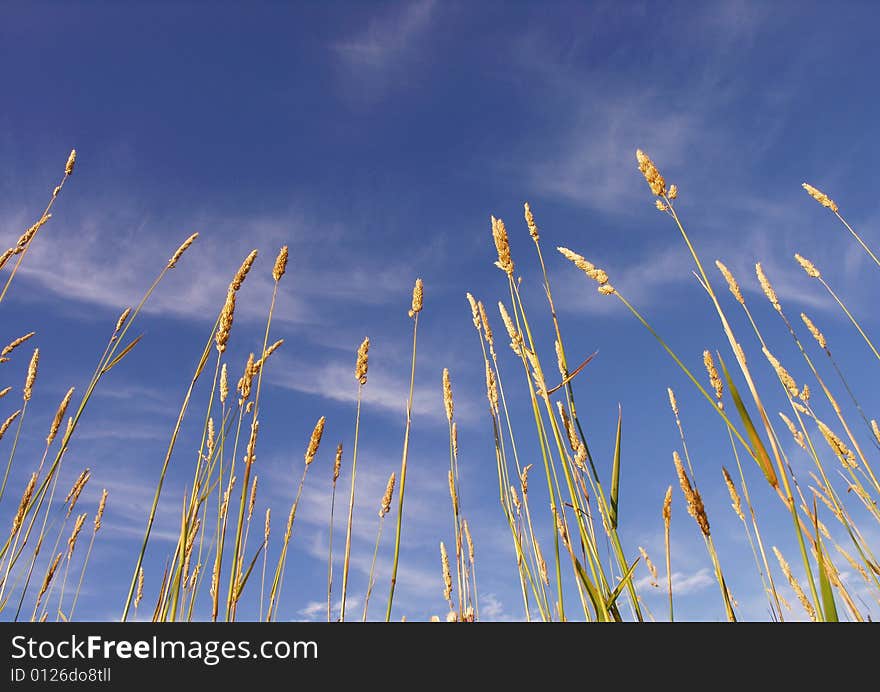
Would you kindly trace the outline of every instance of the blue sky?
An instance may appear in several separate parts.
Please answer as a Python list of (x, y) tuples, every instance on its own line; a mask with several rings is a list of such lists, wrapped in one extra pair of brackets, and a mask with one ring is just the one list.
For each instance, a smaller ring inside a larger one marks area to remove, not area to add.
[[(280, 618), (310, 618), (324, 597), (329, 473), (337, 440), (350, 451), (354, 420), (354, 350), (366, 334), (373, 340), (361, 449), (353, 592), (362, 595), (384, 480), (400, 463), (411, 329), (406, 313), (415, 277), (425, 280), (398, 613), (415, 619), (445, 612), (436, 542), (451, 539), (440, 371), (451, 369), (461, 435), (464, 509), (475, 532), (480, 596), (487, 619), (522, 618), (512, 549), (500, 509), (479, 349), (464, 296), (468, 290), (491, 306), (506, 294), (505, 277), (495, 267), (488, 215), (505, 218), (530, 315), (546, 315), (533, 249), (521, 216), (526, 199), (536, 214), (571, 361), (599, 351), (576, 385), (592, 448), (608, 474), (618, 402), (624, 409), (623, 535), (630, 554), (643, 544), (659, 566), (663, 559), (660, 503), (674, 476), (670, 453), (680, 445), (666, 399), (666, 386), (677, 389), (701, 487), (743, 617), (766, 618), (748, 547), (730, 509), (719, 466), (732, 466), (725, 433), (658, 346), (617, 301), (603, 296), (551, 248), (565, 244), (599, 264), (698, 372), (703, 348), (725, 348), (724, 336), (692, 276), (690, 259), (671, 221), (658, 213), (635, 163), (635, 147), (646, 149), (681, 193), (679, 208), (704, 260), (723, 259), (739, 278), (758, 320), (800, 382), (807, 372), (754, 279), (753, 263), (761, 260), (791, 316), (805, 309), (819, 322), (870, 417), (880, 405), (868, 373), (872, 356), (827, 297), (790, 259), (797, 250), (813, 259), (870, 331), (876, 331), (876, 272), (846, 232), (799, 188), (804, 179), (828, 192), (871, 243), (880, 212), (871, 178), (880, 105), (872, 89), (879, 56), (872, 4), (758, 3), (445, 3), (425, 1), (408, 3), (34, 3), (0, 8), (0, 233), (12, 243), (41, 210), (72, 146), (79, 151), (77, 168), (3, 304), (3, 341), (35, 329), (42, 357), (40, 378), (19, 454), (36, 456), (57, 402), (69, 386), (84, 387), (119, 310), (137, 300), (173, 250), (193, 230), (202, 236), (152, 298), (143, 317), (144, 342), (98, 391), (65, 462), (67, 476), (92, 468), (88, 503), (108, 486), (111, 500), (82, 598), (80, 617), (118, 618), (158, 471), (185, 387), (233, 272), (252, 247), (262, 253), (242, 292), (228, 361), (234, 373), (260, 342), (274, 256), (281, 243), (292, 248), (272, 335), (286, 341), (268, 369), (257, 472), (278, 518), (291, 500), (310, 430), (321, 414), (328, 418), (323, 449), (309, 476), (294, 539)], [(720, 619), (724, 614), (698, 534), (677, 494), (673, 524), (674, 571), (680, 572), (679, 611), (685, 618)], [(195, 406), (174, 460), (148, 561), (147, 600), (156, 591), (192, 463), (200, 409)], [(785, 516), (753, 475), (766, 533), (796, 563)], [(28, 360), (20, 353), (0, 384), (17, 384)], [(374, 611), (381, 612), (387, 581), (387, 541)], [(16, 495), (31, 471), (23, 462), (12, 473)], [(661, 615), (664, 598), (645, 587), (647, 603)], [(538, 336), (552, 363), (552, 340), (544, 323)]]

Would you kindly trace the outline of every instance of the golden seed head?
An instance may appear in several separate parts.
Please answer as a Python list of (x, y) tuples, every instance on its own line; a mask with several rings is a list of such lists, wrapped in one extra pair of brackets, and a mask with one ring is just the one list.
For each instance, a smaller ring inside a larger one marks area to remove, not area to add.
[(71, 513), (76, 504), (76, 503), (84, 488), (90, 478), (90, 469), (86, 468), (77, 478), (71, 488), (65, 500), (66, 503), (69, 503), (68, 515)]
[(264, 526), (264, 541), (268, 542), (270, 536), (271, 530), (271, 508), (267, 507), (265, 515)]
[(223, 363), (221, 370), (220, 383), (220, 398), (221, 404), (225, 402), (228, 396), (229, 389), (228, 384), (228, 377), (227, 364)]
[(213, 417), (209, 417), (207, 425), (206, 436), (207, 457), (211, 459), (215, 442), (215, 430)]
[(168, 263), (167, 268), (170, 269), (174, 268), (181, 257), (184, 253), (193, 243), (198, 237), (200, 233), (197, 232), (190, 235), (181, 245), (172, 256)]
[(780, 380), (785, 387), (792, 398), (797, 398), (799, 395), (799, 390), (795, 381), (788, 371), (784, 368), (776, 357), (765, 347), (762, 348), (764, 354), (776, 372)]
[(486, 339), (490, 346), (494, 346), (494, 336), (491, 328), (489, 324), (487, 314), (483, 303), (480, 300), (477, 304), (479, 312), (481, 324), (485, 333)]
[(219, 353), (223, 353), (226, 349), (234, 318), (234, 313), (236, 301), (236, 291), (229, 290), (223, 307), (221, 313), (215, 339), (216, 347)]
[(116, 338), (128, 317), (131, 311), (130, 306), (121, 313), (118, 319), (111, 338), (111, 341), (115, 341)]
[(549, 577), (546, 562), (542, 553), (538, 540), (533, 537), (533, 543), (538, 564), (540, 577), (544, 584), (549, 586)]
[(77, 517), (71, 534), (68, 540), (68, 549), (67, 556), (68, 560), (71, 558), (78, 538), (87, 516), (86, 512)]
[(45, 574), (38, 597), (37, 602), (39, 603), (46, 592), (54, 576), (60, 561), (63, 555), (63, 552), (59, 552), (56, 556)]
[(454, 457), (458, 457), (458, 441), (457, 422), (453, 422), (451, 430), (453, 450)]
[(880, 444), (880, 429), (876, 420), (872, 418), (871, 423), (871, 427), (875, 437)]
[(379, 511), (379, 517), (381, 518), (387, 515), (390, 511), (396, 480), (396, 476), (395, 472), (392, 472), (388, 480), (384, 494), (381, 503)]
[(668, 196), (669, 200), (675, 200), (678, 196), (678, 191), (677, 186), (674, 184), (669, 187)]
[(773, 551), (780, 565), (781, 570), (791, 586), (801, 604), (804, 608), (812, 621), (817, 621), (817, 617), (816, 612), (799, 583), (792, 573), (790, 566), (777, 548), (773, 546)]
[(39, 360), (39, 350), (38, 348), (34, 350), (31, 360), (29, 364), (23, 391), (23, 397), (24, 401), (29, 401), (32, 396), (34, 383), (36, 378)]
[(245, 259), (236, 273), (230, 285), (228, 290), (234, 292), (238, 291), (249, 272), (257, 256), (258, 252), (255, 248)]
[(249, 523), (253, 514), (256, 499), (258, 484), (258, 476), (255, 474), (252, 484), (249, 500), (248, 506), (247, 517)]
[(342, 460), (343, 450), (343, 446), (341, 442), (340, 442), (337, 447), (333, 470), (333, 475), (332, 480), (334, 484), (335, 484), (340, 474)]
[(8, 356), (14, 349), (34, 336), (35, 332), (33, 331), (22, 336), (17, 338), (4, 347), (0, 353), (0, 356)]
[(521, 509), (521, 504), (520, 499), (515, 487), (512, 485), (510, 485), (510, 492), (512, 501), (518, 513)]
[(556, 522), (557, 530), (562, 540), (565, 547), (569, 549), (572, 548), (570, 544), (567, 530), (565, 525), (560, 514), (556, 510), (556, 509), (552, 507)]
[(564, 405), (561, 401), (557, 401), (557, 408), (565, 430), (566, 432), (570, 447), (572, 451), (576, 451), (578, 446), (579, 441), (571, 423)]
[(26, 511), (33, 494), (37, 479), (37, 473), (33, 473), (24, 491), (16, 514), (12, 524), (11, 535), (14, 535), (20, 528), (24, 519)]
[(0, 390), (0, 398), (4, 397), (7, 394), (12, 390), (12, 386), (8, 386), (2, 390)]
[(246, 362), (242, 375), (237, 384), (237, 390), (240, 394), (240, 398), (239, 405), (241, 406), (250, 396), (254, 372), (254, 354), (250, 353)]
[(8, 429), (21, 412), (21, 408), (12, 413), (3, 423), (0, 427), (0, 440), (4, 436)]
[(641, 545), (638, 548), (641, 555), (650, 574), (651, 580), (651, 586), (655, 587), (659, 587), (657, 568), (651, 560), (646, 550)]
[(781, 313), (782, 309), (778, 297), (763, 269), (761, 263), (756, 263), (755, 267), (756, 271), (756, 274), (762, 289), (770, 302), (777, 311)]
[(453, 511), (456, 516), (459, 510), (458, 496), (455, 485), (455, 478), (452, 470), (448, 470), (448, 485)]
[(284, 339), (279, 339), (265, 349), (263, 357), (254, 362), (253, 371), (254, 375), (258, 374), (268, 358), (284, 343)]
[(676, 418), (679, 416), (679, 410), (677, 400), (673, 390), (671, 388), (667, 388), (667, 391), (671, 408)]
[(583, 257), (567, 248), (561, 246), (556, 249), (579, 269), (585, 273), (589, 278), (597, 282), (600, 286), (605, 285), (608, 281), (608, 275), (602, 270), (597, 268)]
[(727, 283), (731, 293), (740, 304), (744, 305), (745, 303), (741, 290), (738, 283), (726, 265), (716, 259), (716, 266), (722, 274)]
[(227, 513), (229, 500), (236, 482), (237, 477), (233, 475), (230, 477), (219, 512), (219, 515), (221, 519), (225, 517)]
[(795, 254), (795, 258), (804, 270), (808, 275), (813, 278), (821, 278), (821, 275), (818, 269), (814, 266), (812, 262), (808, 260), (799, 254)]
[(644, 176), (653, 194), (659, 197), (666, 196), (666, 184), (664, 179), (650, 158), (641, 150), (637, 149), (636, 156), (639, 169)]
[(463, 520), (462, 525), (466, 540), (469, 560), (471, 565), (474, 565), (475, 561), (475, 555), (474, 546), (470, 531), (468, 522), (465, 520)]
[(491, 216), (492, 233), (499, 260), (494, 264), (511, 277), (513, 276), (514, 266), (511, 256), (508, 236), (503, 220)]
[(536, 353), (526, 347), (525, 352), (527, 357), (532, 368), (532, 376), (536, 386), (537, 392), (540, 396), (546, 395), (547, 388), (544, 376)]
[(795, 441), (800, 447), (806, 450), (807, 449), (803, 435), (800, 430), (798, 430), (793, 422), (784, 413), (780, 412), (779, 414), (783, 421), (787, 426)]
[(611, 285), (607, 283), (599, 286), (597, 291), (602, 295), (612, 295), (616, 293), (616, 289)]
[(524, 215), (530, 235), (536, 243), (539, 239), (539, 230), (535, 222), (529, 203), (525, 201), (524, 206)]
[(805, 383), (799, 395), (798, 395), (801, 400), (808, 403), (811, 395), (811, 391), (807, 383)]
[(671, 519), (672, 485), (667, 488), (662, 508), (662, 516), (667, 530), (671, 521)]
[(659, 199), (655, 200), (655, 206), (657, 210), (663, 212), (667, 211), (668, 207), (667, 206), (664, 202)]
[(273, 278), (277, 283), (280, 279), (285, 273), (287, 267), (289, 250), (287, 245), (281, 246), (281, 248), (276, 258), (272, 273)]
[(487, 396), (493, 413), (498, 411), (498, 395), (496, 381), (494, 372), (490, 367), (488, 361), (485, 362)]
[(411, 308), (408, 314), (410, 318), (414, 318), (423, 308), (423, 280), (419, 277), (414, 284), (412, 296)]
[(75, 166), (76, 158), (76, 150), (72, 149), (69, 156), (65, 166), (65, 175), (68, 176), (72, 175)]
[(564, 352), (559, 341), (555, 340), (554, 344), (557, 358), (557, 363), (558, 369), (562, 378), (564, 379), (568, 376), (567, 365), (565, 359)]
[(479, 332), (481, 328), (481, 322), (478, 310), (478, 306), (477, 302), (471, 293), (467, 291), (466, 296), (469, 303), (471, 309), (472, 315), (472, 319), (474, 326), (477, 330)]
[(511, 317), (507, 311), (503, 303), (499, 301), (498, 305), (501, 316), (506, 329), (511, 340), (510, 346), (514, 353), (521, 356), (522, 338), (518, 332)]
[(447, 601), (451, 600), (452, 586), (452, 581), (448, 555), (445, 545), (441, 540), (440, 544), (441, 562), (443, 574), (444, 590), (444, 596)]
[(16, 254), (17, 247), (12, 247), (4, 251), (0, 257), (0, 268), (4, 267), (10, 258)]
[(108, 489), (103, 489), (94, 521), (94, 532), (96, 533), (101, 528), (103, 515), (105, 510), (108, 497)]
[(741, 521), (745, 521), (745, 518), (742, 509), (741, 499), (736, 488), (733, 480), (726, 468), (722, 465), (722, 471), (728, 490), (731, 500), (733, 509)]
[(137, 591), (135, 601), (135, 608), (137, 608), (143, 597), (144, 577), (144, 570), (142, 566), (139, 570), (137, 587)]
[(255, 448), (259, 427), (259, 420), (254, 420), (251, 425), (251, 430), (249, 440), (246, 449), (246, 453), (244, 459), (245, 464), (249, 467), (256, 461)]
[(825, 337), (812, 321), (805, 313), (801, 313), (801, 317), (803, 322), (819, 345), (823, 349), (827, 349), (827, 342)]
[(805, 181), (802, 185), (803, 189), (812, 197), (823, 206), (830, 209), (831, 211), (836, 213), (838, 210), (838, 205), (825, 194)]
[(47, 439), (47, 446), (50, 445), (55, 438), (59, 429), (74, 391), (74, 387), (71, 387), (62, 400), (55, 414)]
[(368, 354), (370, 346), (370, 342), (369, 337), (365, 337), (357, 351), (357, 355), (355, 372), (355, 376), (360, 385), (365, 385), (367, 381), (368, 363)]
[(705, 350), (703, 356), (704, 364), (708, 374), (711, 384), (715, 391), (716, 398), (720, 401), (723, 396), (723, 383), (716, 367), (711, 353), (709, 350)]
[(831, 449), (838, 457), (845, 467), (855, 469), (857, 465), (855, 457), (853, 453), (837, 435), (823, 422), (817, 419), (817, 424), (823, 436)]
[(446, 415), (449, 422), (452, 422), (454, 411), (454, 406), (452, 390), (448, 368), (444, 368), (443, 371), (442, 376), (443, 398)]
[(527, 464), (522, 470), (520, 477), (520, 483), (522, 491), (523, 497), (527, 497), (528, 493), (528, 474), (534, 464)]
[(677, 452), (673, 452), (674, 463), (679, 480), (680, 486), (687, 502), (688, 512), (696, 521), (705, 537), (709, 537), (710, 533), (710, 528), (704, 505), (699, 491), (693, 487), (685, 471), (680, 457)]
[(307, 466), (312, 463), (319, 447), (323, 433), (326, 421), (323, 415), (317, 422), (311, 436), (305, 456), (305, 462)]

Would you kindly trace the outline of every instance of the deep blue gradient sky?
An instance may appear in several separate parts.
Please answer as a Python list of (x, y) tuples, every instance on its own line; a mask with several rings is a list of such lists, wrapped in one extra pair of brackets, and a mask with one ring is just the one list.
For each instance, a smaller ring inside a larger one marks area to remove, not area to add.
[[(91, 466), (90, 503), (108, 486), (111, 500), (82, 596), (78, 617), (118, 618), (167, 441), (188, 381), (236, 267), (253, 247), (262, 252), (241, 294), (228, 360), (236, 379), (249, 351), (259, 350), (275, 252), (284, 243), (292, 249), (272, 332), (286, 344), (269, 362), (256, 471), (279, 524), (296, 488), (308, 435), (320, 414), (328, 417), (324, 446), (307, 482), (287, 573), (280, 619), (320, 617), (325, 588), (329, 478), (336, 441), (350, 450), (354, 424), (354, 350), (366, 334), (374, 341), (362, 430), (353, 594), (364, 591), (375, 528), (375, 512), (387, 475), (400, 464), (411, 332), (407, 311), (414, 278), (425, 279), (398, 614), (419, 619), (444, 612), (437, 542), (451, 540), (440, 373), (451, 368), (461, 431), (463, 500), (477, 546), (479, 592), (486, 619), (522, 618), (512, 547), (500, 509), (480, 354), (464, 292), (483, 298), (501, 334), (495, 303), (506, 295), (506, 277), (494, 267), (489, 214), (505, 219), (527, 303), (549, 365), (554, 354), (534, 250), (521, 217), (527, 199), (538, 220), (570, 361), (600, 352), (576, 382), (579, 407), (601, 468), (609, 473), (618, 403), (625, 417), (621, 531), (630, 554), (641, 544), (662, 565), (661, 498), (675, 478), (670, 454), (680, 446), (665, 387), (677, 389), (700, 485), (743, 618), (767, 618), (750, 550), (730, 508), (719, 465), (733, 465), (725, 431), (665, 354), (617, 300), (606, 298), (552, 248), (567, 245), (600, 265), (700, 375), (702, 349), (727, 349), (717, 318), (691, 274), (692, 263), (671, 220), (658, 213), (635, 163), (635, 147), (646, 149), (681, 193), (678, 207), (704, 260), (723, 259), (739, 278), (764, 333), (798, 380), (808, 381), (797, 351), (758, 288), (752, 266), (761, 260), (791, 317), (806, 309), (826, 332), (869, 417), (880, 414), (870, 352), (823, 292), (790, 259), (796, 250), (813, 258), (870, 332), (876, 332), (877, 273), (842, 227), (799, 188), (804, 179), (827, 191), (869, 242), (877, 241), (880, 211), (874, 178), (880, 105), (873, 87), (880, 58), (874, 4), (771, 3), (468, 3), (423, 1), (410, 3), (40, 3), (0, 5), (0, 234), (11, 244), (40, 212), (72, 146), (79, 151), (77, 168), (2, 305), (2, 342), (36, 329), (42, 369), (10, 486), (18, 496), (59, 399), (70, 385), (83, 390), (120, 309), (137, 301), (179, 242), (194, 230), (202, 236), (146, 306), (143, 344), (103, 383), (68, 454), (64, 482)], [(725, 616), (698, 533), (676, 494), (672, 542), (681, 616), (717, 620)], [(177, 511), (191, 471), (207, 391), (199, 390), (173, 463), (147, 564), (147, 602), (154, 598), (179, 523)], [(797, 563), (788, 523), (754, 468), (748, 468), (766, 537)], [(771, 397), (768, 411), (786, 404), (748, 326), (728, 302), (745, 346)], [(524, 403), (524, 385), (511, 352), (502, 348), (507, 388)], [(384, 612), (390, 542), (384, 542), (374, 615)], [(29, 350), (10, 363), (0, 385), (21, 385)], [(645, 602), (661, 616), (664, 597), (645, 585)], [(792, 464), (805, 476), (808, 465), (791, 444)], [(513, 413), (529, 433), (525, 406)], [(0, 400), (0, 419), (18, 405)]]

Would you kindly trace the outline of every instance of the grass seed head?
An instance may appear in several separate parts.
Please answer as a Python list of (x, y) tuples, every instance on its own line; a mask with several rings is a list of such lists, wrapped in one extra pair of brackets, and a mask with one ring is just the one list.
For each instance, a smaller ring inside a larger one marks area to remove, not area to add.
[(37, 374), (39, 359), (39, 350), (37, 347), (34, 351), (28, 367), (25, 383), (23, 390), (23, 397), (24, 401), (28, 401), (31, 399), (33, 392), (33, 388)]
[(486, 339), (490, 346), (494, 346), (494, 335), (488, 321), (487, 314), (483, 303), (480, 300), (477, 304), (479, 312), (481, 324), (485, 333)]
[(780, 380), (792, 398), (797, 398), (799, 395), (799, 389), (794, 379), (786, 369), (781, 364), (777, 358), (765, 347), (762, 348), (764, 354), (776, 372)]
[(636, 156), (639, 170), (642, 172), (653, 194), (659, 197), (664, 197), (667, 193), (665, 180), (653, 162), (641, 149), (637, 149)]
[(494, 264), (511, 278), (514, 270), (514, 265), (511, 256), (508, 235), (503, 221), (492, 216), (491, 221), (493, 238), (498, 256), (498, 261)]
[(87, 517), (87, 513), (82, 513), (77, 517), (71, 534), (68, 540), (68, 546), (67, 559), (69, 560), (72, 556), (80, 533)]
[(441, 563), (443, 575), (444, 589), (444, 597), (447, 601), (451, 601), (452, 587), (452, 581), (449, 560), (445, 545), (441, 540), (440, 545)]
[(674, 463), (679, 480), (680, 486), (687, 503), (688, 512), (695, 520), (699, 526), (704, 536), (708, 538), (710, 535), (710, 527), (704, 505), (699, 491), (693, 487), (685, 471), (680, 457), (677, 452), (673, 452)]
[(476, 300), (470, 292), (466, 292), (466, 297), (469, 303), (471, 309), (472, 315), (472, 319), (475, 329), (479, 332), (481, 329), (481, 321), (478, 308), (478, 304)]
[(808, 275), (813, 278), (821, 278), (821, 275), (819, 271), (813, 264), (813, 263), (799, 254), (795, 253), (795, 258), (800, 265)]
[(385, 491), (383, 495), (379, 511), (379, 517), (381, 518), (387, 515), (390, 511), (396, 480), (396, 476), (395, 472), (392, 472), (388, 480)]
[(370, 341), (369, 337), (365, 337), (357, 351), (357, 355), (355, 372), (355, 376), (360, 385), (365, 385), (367, 381), (368, 363), (368, 356), (370, 345)]
[(443, 371), (442, 376), (443, 398), (446, 415), (449, 422), (452, 421), (454, 413), (454, 404), (451, 383), (448, 368), (444, 368)]
[(55, 414), (47, 439), (47, 446), (50, 445), (55, 438), (59, 429), (73, 394), (75, 388), (71, 387), (62, 400)]
[(743, 296), (739, 285), (728, 268), (720, 261), (716, 259), (716, 266), (722, 274), (726, 281), (729, 289), (731, 293), (738, 302), (743, 305), (745, 304)]
[(340, 474), (342, 460), (343, 450), (343, 444), (340, 442), (337, 447), (333, 470), (333, 475), (332, 479), (334, 484), (336, 483)]
[(321, 441), (325, 425), (326, 420), (323, 415), (317, 422), (311, 435), (305, 456), (305, 462), (307, 466), (313, 462)]
[(94, 521), (94, 532), (96, 533), (101, 529), (103, 515), (106, 508), (106, 504), (108, 497), (108, 490), (105, 488), (102, 493), (96, 513)]
[(711, 353), (709, 350), (705, 350), (703, 356), (704, 364), (708, 374), (711, 384), (714, 389), (716, 397), (720, 402), (723, 397), (723, 383), (716, 367)]
[(824, 193), (806, 182), (805, 181), (802, 185), (803, 189), (812, 197), (824, 207), (828, 208), (833, 212), (838, 212), (838, 205)]
[(11, 535), (15, 535), (21, 526), (23, 522), (27, 508), (31, 500), (37, 479), (37, 473), (33, 473), (24, 491), (18, 508), (12, 524)]
[(423, 280), (418, 277), (414, 285), (411, 304), (411, 308), (408, 314), (410, 318), (414, 318), (423, 308)]
[(76, 161), (76, 149), (72, 149), (70, 153), (67, 161), (65, 167), (65, 175), (69, 177), (73, 173)]
[(220, 383), (220, 398), (221, 404), (225, 403), (228, 396), (229, 389), (228, 384), (228, 375), (227, 364), (223, 363), (221, 370)]
[(272, 273), (273, 278), (276, 282), (280, 281), (281, 277), (285, 274), (287, 266), (289, 250), (287, 245), (281, 246), (281, 248), (276, 258)]
[(0, 356), (7, 356), (16, 348), (34, 336), (35, 332), (33, 331), (22, 336), (17, 338), (11, 342), (0, 351)]
[(783, 311), (779, 302), (778, 297), (772, 285), (766, 275), (760, 262), (755, 264), (756, 274), (762, 289), (770, 302), (776, 311), (781, 312)]
[(722, 471), (728, 490), (731, 500), (733, 509), (741, 521), (746, 521), (743, 513), (741, 500), (733, 480), (726, 468), (722, 465)]
[(3, 437), (13, 422), (21, 413), (21, 409), (18, 409), (9, 416), (0, 426), (0, 440)]
[(199, 233), (196, 232), (190, 235), (179, 247), (168, 262), (167, 268), (170, 269), (174, 268), (179, 260), (186, 251), (198, 237)]
[(798, 430), (792, 420), (787, 417), (784, 413), (780, 412), (779, 415), (788, 428), (793, 437), (793, 438), (798, 445), (805, 450), (807, 449), (802, 431)]
[(855, 469), (857, 465), (855, 457), (853, 453), (839, 437), (823, 422), (817, 419), (816, 421), (819, 428), (828, 445), (840, 460), (843, 465), (851, 469)]
[(536, 243), (539, 239), (539, 230), (535, 222), (534, 217), (528, 202), (524, 202), (524, 215), (530, 235)]
[(827, 342), (825, 336), (805, 313), (801, 313), (801, 318), (813, 337), (822, 349), (827, 349)]

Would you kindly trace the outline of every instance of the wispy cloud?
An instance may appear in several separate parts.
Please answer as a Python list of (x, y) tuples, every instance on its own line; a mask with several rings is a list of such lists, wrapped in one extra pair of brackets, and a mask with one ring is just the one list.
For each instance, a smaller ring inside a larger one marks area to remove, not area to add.
[(383, 15), (372, 18), (363, 31), (333, 44), (333, 48), (341, 58), (357, 68), (368, 70), (382, 70), (408, 50), (427, 27), (435, 6), (435, 0), (421, 0), (417, 2), (408, 3)]

